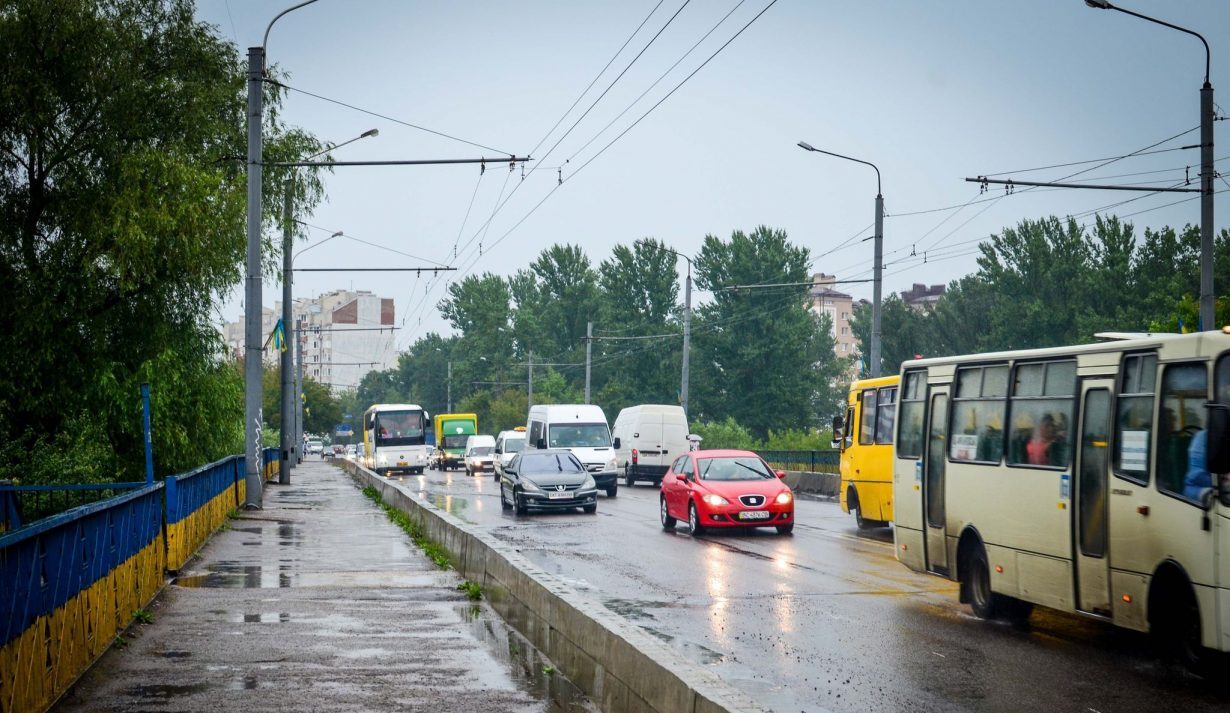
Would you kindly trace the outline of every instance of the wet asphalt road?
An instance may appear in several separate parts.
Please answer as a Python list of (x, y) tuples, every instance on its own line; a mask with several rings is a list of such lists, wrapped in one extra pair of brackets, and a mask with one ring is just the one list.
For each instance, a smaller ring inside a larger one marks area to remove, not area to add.
[(393, 477), (400, 486), (511, 544), (537, 564), (679, 650), (680, 655), (703, 664), (778, 713), (794, 711), (1069, 711), (1098, 713), (1179, 710), (1189, 713), (1230, 710), (1230, 674), (1220, 684), (1207, 684), (1154, 657), (1145, 636), (1074, 616), (1038, 609), (1026, 627), (976, 619), (957, 600), (956, 583), (911, 572), (895, 561), (889, 529), (861, 533), (836, 503), (798, 500), (794, 536), (781, 537), (772, 529), (691, 538), (684, 525), (665, 533), (658, 522), (657, 489), (644, 484), (620, 488), (617, 498), (601, 497), (597, 513), (536, 513), (519, 518), (501, 508), (494, 478), (430, 471), (423, 476)]

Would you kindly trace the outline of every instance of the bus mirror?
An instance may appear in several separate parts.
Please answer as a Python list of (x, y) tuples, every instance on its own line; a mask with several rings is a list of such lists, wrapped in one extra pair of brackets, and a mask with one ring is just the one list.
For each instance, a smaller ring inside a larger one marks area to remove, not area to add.
[(1209, 410), (1209, 419), (1206, 444), (1206, 468), (1210, 473), (1219, 474), (1225, 474), (1230, 473), (1230, 430), (1230, 405), (1214, 402), (1208, 404)]
[(621, 448), (621, 441), (620, 437), (616, 437), (613, 442), (613, 448), (617, 450)]
[(546, 450), (546, 442), (544, 438), (539, 438), (536, 443), (536, 448), (540, 450)]

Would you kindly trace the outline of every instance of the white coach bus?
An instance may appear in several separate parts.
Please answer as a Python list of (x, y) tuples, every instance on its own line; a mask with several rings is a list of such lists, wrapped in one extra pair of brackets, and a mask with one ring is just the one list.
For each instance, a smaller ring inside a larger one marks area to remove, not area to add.
[(960, 597), (981, 617), (1027, 617), (1035, 604), (1105, 620), (1130, 629), (1152, 632), (1188, 665), (1199, 669), (1209, 650), (1230, 651), (1230, 475), (1230, 430), (1230, 329), (1185, 335), (1131, 335), (1090, 345), (909, 361), (903, 364), (894, 465), (895, 547), (898, 559), (910, 568), (960, 581)]

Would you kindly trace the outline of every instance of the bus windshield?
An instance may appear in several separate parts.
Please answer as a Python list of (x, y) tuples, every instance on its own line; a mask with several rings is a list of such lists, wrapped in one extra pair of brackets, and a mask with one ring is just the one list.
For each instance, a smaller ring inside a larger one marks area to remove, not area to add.
[(464, 449), (470, 434), (459, 434), (455, 435), (449, 435), (444, 437), (444, 442), (441, 446), (446, 449)]
[(375, 415), (375, 438), (377, 446), (420, 445), (424, 444), (424, 420), (422, 411), (392, 411), (390, 412), (380, 412)]
[(550, 428), (549, 447), (554, 448), (595, 447), (610, 447), (610, 437), (608, 428), (605, 423), (578, 423), (565, 425), (552, 425)]

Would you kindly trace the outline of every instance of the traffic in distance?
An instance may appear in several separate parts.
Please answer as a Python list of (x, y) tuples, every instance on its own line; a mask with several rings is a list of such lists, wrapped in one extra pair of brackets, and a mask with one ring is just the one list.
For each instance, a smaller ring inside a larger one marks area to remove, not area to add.
[[(1230, 345), (1230, 328), (1197, 334), (1106, 335), (1104, 341), (1087, 345), (906, 361), (899, 375), (853, 382), (843, 413), (834, 419), (834, 441), (841, 452), (839, 502), (862, 529), (891, 527), (896, 559), (905, 567), (959, 582), (959, 597), (979, 618), (1023, 621), (1037, 605), (1152, 634), (1165, 654), (1206, 677), (1230, 644)], [(682, 522), (695, 537), (717, 528), (771, 527), (788, 536), (794, 528), (794, 496), (779, 472), (751, 451), (700, 450), (680, 406), (638, 405), (619, 412), (612, 432), (601, 409), (593, 405), (535, 405), (524, 426), (492, 437), (479, 434), (473, 413), (449, 426), (466, 438), (454, 457), (441, 447), (432, 462), (442, 470), (460, 463), (471, 476), (494, 474), (503, 506), (519, 515), (542, 509), (573, 508), (596, 512), (600, 492), (615, 498), (619, 480), (658, 487), (659, 523), (669, 531)], [(391, 445), (389, 439), (423, 437), (433, 420), (420, 406), (374, 406), (371, 445), (364, 443), (364, 464), (378, 472), (419, 471), (411, 443)], [(419, 424), (417, 436), (384, 434), (379, 427), (381, 413), (393, 414), (388, 423)]]

